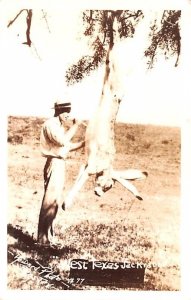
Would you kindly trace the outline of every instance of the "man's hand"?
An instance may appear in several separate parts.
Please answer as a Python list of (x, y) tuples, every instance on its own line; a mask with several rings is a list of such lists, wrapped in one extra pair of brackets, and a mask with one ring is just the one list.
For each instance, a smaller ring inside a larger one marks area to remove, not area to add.
[(75, 125), (79, 126), (81, 123), (78, 119), (77, 121), (74, 117), (73, 121), (73, 125)]
[(75, 124), (79, 126), (80, 125), (85, 125), (83, 126), (87, 127), (87, 125), (84, 121), (76, 120), (74, 117), (73, 122), (73, 126)]

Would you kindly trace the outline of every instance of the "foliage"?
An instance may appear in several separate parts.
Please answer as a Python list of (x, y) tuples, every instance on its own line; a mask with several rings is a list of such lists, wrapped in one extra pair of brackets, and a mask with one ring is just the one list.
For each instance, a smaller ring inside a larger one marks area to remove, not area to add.
[[(92, 71), (96, 69), (100, 65), (105, 62), (108, 45), (113, 42), (113, 22), (115, 17), (117, 19), (119, 26), (120, 39), (122, 39), (134, 36), (136, 26), (143, 17), (143, 12), (140, 10), (135, 11), (125, 10), (118, 10), (114, 11), (104, 10), (92, 10), (83, 12), (83, 24), (85, 27), (84, 35), (89, 37), (92, 42), (89, 43), (93, 50), (93, 56), (83, 56), (77, 63), (72, 65), (66, 72), (66, 80), (69, 85), (80, 81)], [(151, 39), (151, 44), (145, 52), (144, 54), (148, 59), (148, 68), (152, 68), (157, 58), (158, 48), (163, 50), (166, 58), (173, 55), (177, 54), (177, 58), (175, 66), (177, 66), (180, 53), (181, 43), (179, 20), (181, 15), (181, 11), (169, 10), (164, 10), (161, 22), (161, 28), (158, 28), (157, 19), (151, 27), (149, 36)]]
[(180, 57), (181, 41), (179, 24), (179, 20), (181, 15), (181, 11), (177, 11), (171, 10), (169, 11), (165, 10), (162, 17), (161, 22), (161, 28), (159, 29), (157, 25), (157, 20), (155, 19), (154, 25), (151, 26), (150, 39), (151, 37), (151, 43), (147, 50), (145, 52), (145, 56), (149, 58), (148, 63), (148, 68), (152, 68), (156, 60), (157, 50), (158, 48), (162, 50), (163, 50), (165, 57), (168, 58), (173, 55), (177, 54), (177, 59), (175, 65), (176, 66), (178, 65), (179, 55)]
[(135, 32), (135, 27), (143, 16), (142, 10), (135, 11), (125, 10), (118, 10), (114, 11), (110, 10), (90, 10), (83, 12), (83, 24), (85, 28), (84, 35), (89, 38), (90, 47), (92, 48), (93, 52), (93, 56), (83, 56), (77, 63), (72, 65), (66, 72), (66, 80), (68, 85), (73, 84), (80, 81), (92, 71), (105, 62), (107, 50), (109, 45), (113, 43), (113, 22), (115, 17), (118, 20), (119, 28), (120, 39), (131, 37), (132, 38)]

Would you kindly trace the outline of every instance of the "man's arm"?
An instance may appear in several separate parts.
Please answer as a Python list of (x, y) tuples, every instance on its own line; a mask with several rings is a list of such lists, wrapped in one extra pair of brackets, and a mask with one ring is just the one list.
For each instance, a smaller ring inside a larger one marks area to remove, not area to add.
[(73, 122), (73, 124), (67, 132), (66, 130), (65, 132), (64, 127), (60, 126), (58, 127), (54, 122), (50, 122), (44, 126), (43, 131), (45, 136), (47, 135), (50, 141), (54, 143), (58, 146), (66, 146), (68, 145), (75, 134), (80, 124), (80, 122), (79, 122), (74, 119)]
[(66, 158), (67, 154), (71, 151), (73, 151), (81, 148), (85, 146), (85, 142), (84, 141), (82, 142), (72, 143), (70, 142), (66, 145), (68, 146), (64, 146), (60, 148), (59, 155), (62, 158)]

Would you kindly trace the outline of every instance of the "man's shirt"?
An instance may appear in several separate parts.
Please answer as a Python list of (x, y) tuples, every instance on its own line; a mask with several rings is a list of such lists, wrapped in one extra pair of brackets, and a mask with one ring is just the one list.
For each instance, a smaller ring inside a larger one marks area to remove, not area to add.
[(49, 119), (43, 124), (43, 126), (41, 131), (40, 140), (41, 152), (43, 156), (48, 157), (66, 158), (67, 155), (69, 151), (69, 145), (65, 144), (64, 145), (65, 135), (65, 130), (61, 122), (60, 121), (59, 117), (54, 117)]

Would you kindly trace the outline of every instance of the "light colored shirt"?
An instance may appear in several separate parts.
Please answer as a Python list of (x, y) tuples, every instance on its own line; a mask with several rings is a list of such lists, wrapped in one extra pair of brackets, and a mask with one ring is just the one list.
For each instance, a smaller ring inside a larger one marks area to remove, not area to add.
[(59, 117), (55, 117), (48, 119), (43, 125), (41, 131), (40, 139), (40, 143), (42, 156), (49, 157), (66, 158), (67, 155), (70, 150), (70, 148), (69, 143), (66, 143), (65, 134), (65, 130), (63, 125), (60, 121)]

